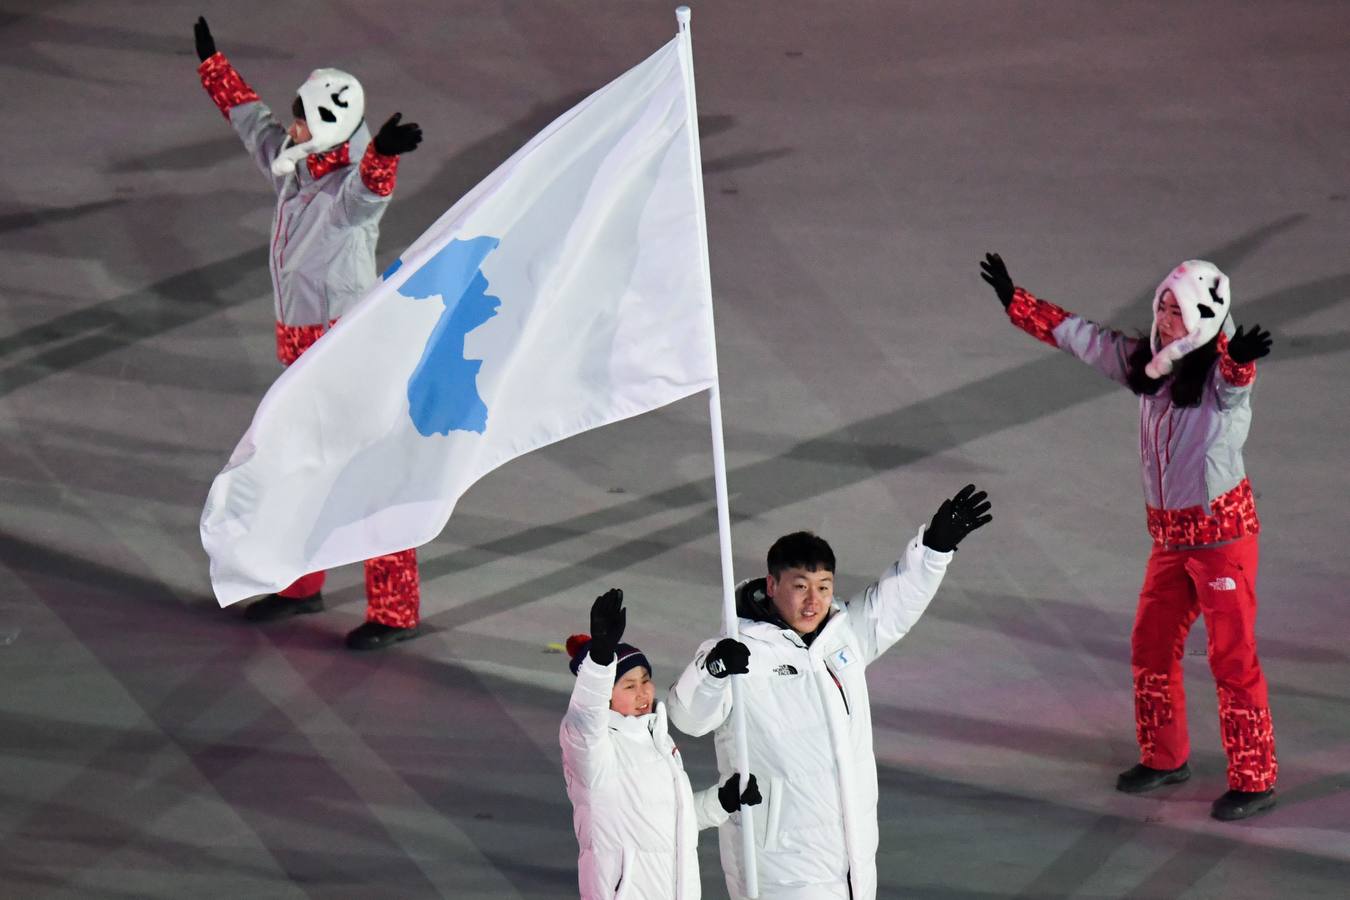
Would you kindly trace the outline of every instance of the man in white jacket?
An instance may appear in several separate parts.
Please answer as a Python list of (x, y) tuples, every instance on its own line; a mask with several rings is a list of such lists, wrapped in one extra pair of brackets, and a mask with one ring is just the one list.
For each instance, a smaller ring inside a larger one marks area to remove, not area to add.
[(666, 724), (665, 705), (655, 701), (650, 665), (639, 649), (619, 642), (626, 623), (621, 591), (615, 588), (595, 600), (591, 613), (592, 635), (572, 635), (567, 645), (576, 682), (559, 732), (567, 790), (574, 807), (574, 826), (579, 846), (578, 875), (581, 900), (699, 900), (701, 891), (697, 855), (697, 831), (736, 818), (740, 807), (761, 802), (753, 773), (742, 792), (738, 773), (722, 784), (694, 794)]
[[(680, 730), (697, 737), (716, 729), (716, 752), (722, 776), (736, 771), (731, 721), (732, 697), (728, 675), (745, 674), (743, 695), (751, 768), (758, 776), (763, 803), (754, 814), (760, 894), (766, 900), (874, 900), (877, 892), (877, 780), (865, 668), (909, 631), (934, 596), (959, 540), (991, 520), (987, 495), (970, 484), (941, 507), (881, 578), (845, 604), (834, 601), (834, 553), (823, 539), (804, 531), (781, 537), (768, 552), (766, 578), (744, 583), (737, 593), (741, 643), (727, 638), (706, 641), (668, 695), (669, 718)], [(745, 897), (739, 816), (719, 829), (722, 860), (731, 897)]]

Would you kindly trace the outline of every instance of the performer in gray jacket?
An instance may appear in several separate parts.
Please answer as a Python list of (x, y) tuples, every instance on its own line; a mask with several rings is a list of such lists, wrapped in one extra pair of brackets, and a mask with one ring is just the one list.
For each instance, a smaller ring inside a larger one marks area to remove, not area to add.
[[(375, 253), (379, 223), (394, 189), (400, 154), (413, 151), (423, 138), (419, 127), (394, 114), (372, 140), (364, 120), (364, 92), (356, 78), (337, 69), (316, 69), (300, 87), (291, 108), (293, 124), (285, 129), (216, 46), (204, 17), (194, 27), (202, 85), (236, 132), (277, 195), (269, 258), (275, 304), (277, 357), (288, 367), (369, 289), (376, 281)], [(351, 649), (375, 649), (417, 635), (419, 618), (419, 582), (414, 549), (366, 561), (367, 621), (346, 636)], [(246, 617), (261, 622), (322, 610), (325, 572), (307, 574), (286, 589), (250, 604)]]
[(1118, 791), (1140, 793), (1189, 779), (1189, 742), (1181, 664), (1187, 632), (1200, 614), (1205, 618), (1210, 666), (1216, 683), (1229, 789), (1212, 804), (1211, 815), (1220, 820), (1242, 819), (1273, 806), (1278, 769), (1267, 685), (1256, 651), (1257, 581), (1260, 524), (1241, 452), (1251, 423), (1251, 399), (1257, 360), (1269, 354), (1272, 335), (1258, 327), (1234, 327), (1229, 277), (1209, 261), (1189, 260), (1177, 265), (1155, 289), (1150, 335), (1134, 337), (1089, 321), (1017, 287), (999, 255), (989, 253), (980, 266), (1013, 324), (1034, 337), (1079, 359), (1139, 397), (1139, 447), (1148, 529), (1154, 541), (1139, 597), (1131, 643), (1136, 725), (1140, 762), (1117, 777)]

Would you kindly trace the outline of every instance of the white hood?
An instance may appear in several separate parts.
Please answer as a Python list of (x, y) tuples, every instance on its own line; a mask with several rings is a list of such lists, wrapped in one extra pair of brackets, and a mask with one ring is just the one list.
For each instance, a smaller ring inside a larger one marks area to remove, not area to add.
[[(1157, 287), (1153, 303), (1153, 322), (1150, 334), (1150, 346), (1155, 354), (1144, 370), (1149, 377), (1157, 379), (1168, 375), (1177, 361), (1188, 353), (1210, 341), (1222, 330), (1229, 334), (1233, 331), (1230, 316), (1231, 303), (1229, 278), (1214, 264), (1203, 260), (1188, 260), (1178, 265)], [(1164, 293), (1170, 290), (1176, 298), (1188, 333), (1163, 349), (1159, 345), (1158, 325)]]
[(361, 85), (355, 77), (343, 71), (329, 68), (315, 70), (297, 91), (305, 111), (306, 122), (312, 138), (305, 143), (296, 145), (288, 140), (270, 166), (274, 174), (280, 176), (294, 172), (298, 163), (310, 154), (323, 153), (336, 147), (347, 141), (361, 124), (364, 118), (364, 93)]

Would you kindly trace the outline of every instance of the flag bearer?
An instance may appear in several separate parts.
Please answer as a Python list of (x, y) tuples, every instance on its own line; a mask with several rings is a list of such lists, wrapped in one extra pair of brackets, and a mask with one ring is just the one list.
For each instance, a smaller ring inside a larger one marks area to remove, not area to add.
[[(716, 729), (716, 752), (721, 773), (735, 771), (735, 741), (731, 726), (733, 696), (727, 675), (747, 674), (742, 694), (751, 767), (759, 776), (764, 805), (754, 816), (760, 897), (770, 900), (873, 900), (877, 895), (878, 789), (865, 668), (907, 633), (934, 597), (959, 541), (991, 520), (987, 495), (970, 484), (939, 508), (931, 523), (910, 541), (901, 559), (861, 593), (842, 605), (834, 597), (835, 556), (827, 541), (806, 531), (780, 537), (767, 552), (767, 577), (744, 583), (736, 593), (741, 642), (726, 638), (706, 641), (668, 695), (671, 722), (695, 737)], [(734, 820), (720, 830), (721, 855), (730, 895), (743, 898), (740, 823)]]
[[(201, 82), (278, 195), (269, 252), (275, 304), (277, 357), (288, 367), (364, 294), (376, 279), (375, 254), (379, 222), (394, 189), (400, 154), (413, 151), (422, 139), (416, 123), (400, 123), (401, 114), (394, 114), (371, 140), (365, 121), (363, 86), (351, 75), (336, 69), (316, 69), (298, 90), (291, 108), (293, 124), (284, 128), (222, 53), (218, 52), (205, 18), (198, 18), (194, 28)], [(417, 635), (419, 616), (419, 580), (414, 549), (365, 561), (367, 621), (346, 636), (351, 649), (375, 649)], [(307, 574), (287, 588), (252, 603), (244, 614), (252, 621), (263, 622), (322, 610), (325, 572)]]

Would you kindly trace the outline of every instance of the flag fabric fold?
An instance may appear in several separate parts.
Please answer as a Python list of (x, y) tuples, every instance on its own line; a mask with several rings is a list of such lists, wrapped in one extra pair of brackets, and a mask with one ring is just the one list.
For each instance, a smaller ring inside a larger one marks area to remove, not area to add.
[(517, 456), (588, 429), (640, 414), (712, 386), (717, 380), (711, 303), (701, 231), (703, 211), (686, 59), (678, 38), (553, 122), (450, 209), (398, 259), (357, 306), (278, 378), (261, 402), (250, 427), (212, 486), (201, 519), (201, 540), (211, 559), (211, 582), (221, 605), (282, 588), (302, 574), (422, 545), (440, 533), (460, 496), (479, 478)]

